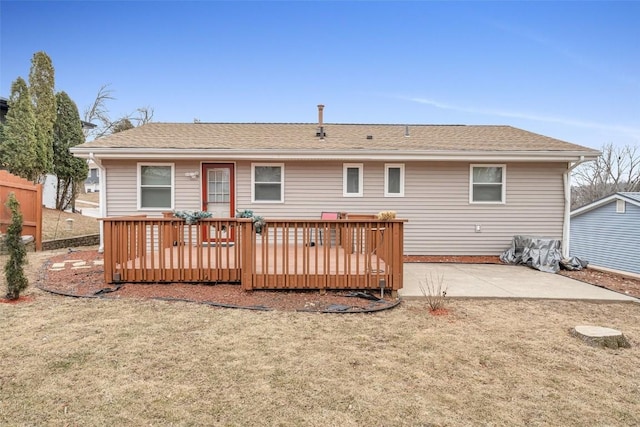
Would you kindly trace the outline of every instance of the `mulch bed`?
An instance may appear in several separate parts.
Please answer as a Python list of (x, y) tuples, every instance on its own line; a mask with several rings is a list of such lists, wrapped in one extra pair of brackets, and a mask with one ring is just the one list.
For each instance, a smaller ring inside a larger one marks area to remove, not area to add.
[(640, 298), (640, 279), (631, 278), (608, 272), (605, 272), (589, 268), (578, 271), (571, 271), (561, 270), (558, 274), (588, 283), (597, 286), (618, 292), (633, 297)]
[(461, 263), (484, 264), (502, 264), (498, 256), (447, 256), (425, 255), (408, 255), (404, 257), (404, 262), (409, 263)]
[(20, 304), (30, 302), (34, 300), (34, 297), (31, 295), (27, 295), (25, 296), (21, 296), (17, 299), (14, 299), (0, 298), (0, 304)]
[[(377, 301), (351, 296), (354, 292), (342, 291), (327, 291), (324, 295), (317, 291), (242, 291), (239, 285), (229, 284), (219, 284), (211, 285), (172, 283), (168, 284), (124, 284), (119, 287), (105, 284), (102, 265), (93, 265), (93, 260), (102, 260), (102, 255), (94, 250), (89, 251), (76, 251), (52, 257), (43, 266), (37, 286), (43, 290), (64, 295), (83, 297), (160, 299), (182, 301), (190, 301), (212, 305), (286, 311), (343, 312), (366, 312), (390, 308), (398, 304), (399, 300), (385, 296), (384, 300)], [(581, 271), (560, 271), (558, 274), (635, 297), (640, 298), (640, 280), (587, 268)], [(500, 264), (498, 256), (406, 256), (405, 262), (477, 263), (492, 264)], [(90, 264), (91, 268), (75, 270), (68, 267), (60, 271), (49, 271), (50, 264), (71, 260), (82, 260)]]
[[(216, 306), (265, 310), (358, 313), (385, 310), (396, 306), (401, 301), (388, 295), (383, 299), (374, 300), (352, 295), (356, 294), (362, 296), (362, 292), (358, 293), (347, 291), (327, 291), (324, 295), (317, 291), (244, 291), (237, 284), (214, 284), (210, 285), (177, 283), (161, 284), (137, 284), (107, 285), (104, 281), (103, 265), (94, 265), (93, 260), (103, 260), (102, 254), (92, 251), (76, 251), (52, 257), (44, 264), (38, 284), (39, 288), (53, 293), (70, 296), (82, 297), (159, 299), (173, 301), (191, 301)], [(69, 261), (85, 261), (91, 268), (71, 269)], [(49, 269), (53, 263), (59, 263), (67, 261), (66, 268), (59, 271), (53, 271)]]

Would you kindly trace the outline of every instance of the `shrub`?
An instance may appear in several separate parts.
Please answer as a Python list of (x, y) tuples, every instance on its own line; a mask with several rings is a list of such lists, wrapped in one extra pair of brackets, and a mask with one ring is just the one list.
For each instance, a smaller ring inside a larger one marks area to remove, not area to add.
[(7, 291), (6, 298), (12, 300), (18, 299), (22, 291), (26, 289), (28, 285), (28, 281), (24, 274), (24, 269), (23, 267), (26, 262), (26, 249), (21, 237), (23, 225), (23, 217), (20, 211), (20, 205), (16, 198), (14, 193), (10, 193), (6, 205), (10, 209), (12, 217), (12, 221), (7, 230), (5, 243), (9, 257), (4, 269), (7, 286)]
[(444, 284), (444, 274), (437, 274), (434, 279), (432, 272), (428, 276), (426, 276), (424, 282), (420, 281), (419, 286), (422, 293), (426, 300), (430, 310), (434, 311), (444, 307), (447, 288)]

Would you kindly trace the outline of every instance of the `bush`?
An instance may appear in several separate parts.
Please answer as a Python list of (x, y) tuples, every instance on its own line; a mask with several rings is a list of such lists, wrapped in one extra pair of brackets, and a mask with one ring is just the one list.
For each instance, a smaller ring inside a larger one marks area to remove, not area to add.
[(425, 298), (431, 311), (435, 311), (444, 307), (447, 288), (444, 284), (444, 274), (437, 274), (435, 279), (431, 273), (425, 278), (425, 282), (420, 281), (419, 285), (421, 292)]
[(7, 230), (5, 243), (9, 257), (4, 269), (7, 286), (7, 291), (6, 298), (12, 300), (18, 299), (21, 292), (25, 290), (28, 285), (28, 281), (24, 274), (24, 265), (26, 262), (26, 248), (21, 237), (23, 226), (23, 217), (20, 211), (20, 205), (16, 198), (14, 193), (10, 193), (6, 205), (10, 209), (12, 217), (12, 221)]

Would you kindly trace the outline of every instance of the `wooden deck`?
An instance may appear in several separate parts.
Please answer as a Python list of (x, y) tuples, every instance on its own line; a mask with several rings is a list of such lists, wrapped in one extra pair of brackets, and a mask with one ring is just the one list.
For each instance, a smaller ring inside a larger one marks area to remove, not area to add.
[[(206, 220), (192, 226), (176, 219), (111, 218), (105, 220), (105, 281), (110, 282), (131, 282), (135, 283), (162, 282), (239, 283), (246, 289), (379, 289), (382, 282), (388, 290), (400, 290), (402, 281), (402, 221), (340, 220), (317, 221), (299, 220), (269, 221), (263, 234), (256, 234), (249, 220)], [(234, 241), (230, 242), (227, 233), (232, 228)], [(204, 235), (212, 238), (213, 243), (201, 240)], [(204, 226), (209, 234), (203, 233)]]

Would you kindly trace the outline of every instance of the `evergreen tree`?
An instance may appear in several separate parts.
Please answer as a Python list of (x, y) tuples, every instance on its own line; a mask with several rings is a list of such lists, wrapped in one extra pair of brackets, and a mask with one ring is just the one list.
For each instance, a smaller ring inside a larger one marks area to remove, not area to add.
[(7, 227), (6, 242), (5, 242), (9, 255), (9, 259), (4, 269), (7, 285), (7, 291), (6, 298), (10, 300), (14, 300), (19, 298), (21, 292), (26, 289), (28, 285), (28, 281), (24, 274), (24, 265), (26, 262), (26, 249), (21, 237), (23, 226), (23, 217), (20, 211), (20, 205), (16, 198), (14, 193), (10, 193), (6, 205), (10, 209), (12, 216), (12, 223)]
[(74, 203), (81, 182), (87, 177), (88, 167), (85, 160), (74, 157), (68, 149), (84, 142), (84, 136), (77, 106), (64, 91), (56, 93), (57, 114), (54, 129), (54, 138), (53, 142), (54, 160), (53, 172), (57, 177), (58, 181), (56, 195), (56, 209), (64, 210)]
[(29, 78), (30, 94), (31, 94), (36, 122), (36, 136), (37, 140), (36, 151), (37, 163), (36, 161), (38, 176), (42, 179), (45, 174), (53, 171), (53, 129), (56, 118), (56, 110), (54, 88), (54, 69), (50, 57), (44, 52), (37, 52), (33, 55)]
[(38, 178), (38, 170), (36, 166), (36, 131), (35, 118), (26, 82), (19, 76), (12, 84), (12, 91), (8, 102), (9, 108), (2, 131), (2, 144), (0, 148), (0, 164), (11, 173), (33, 181)]

